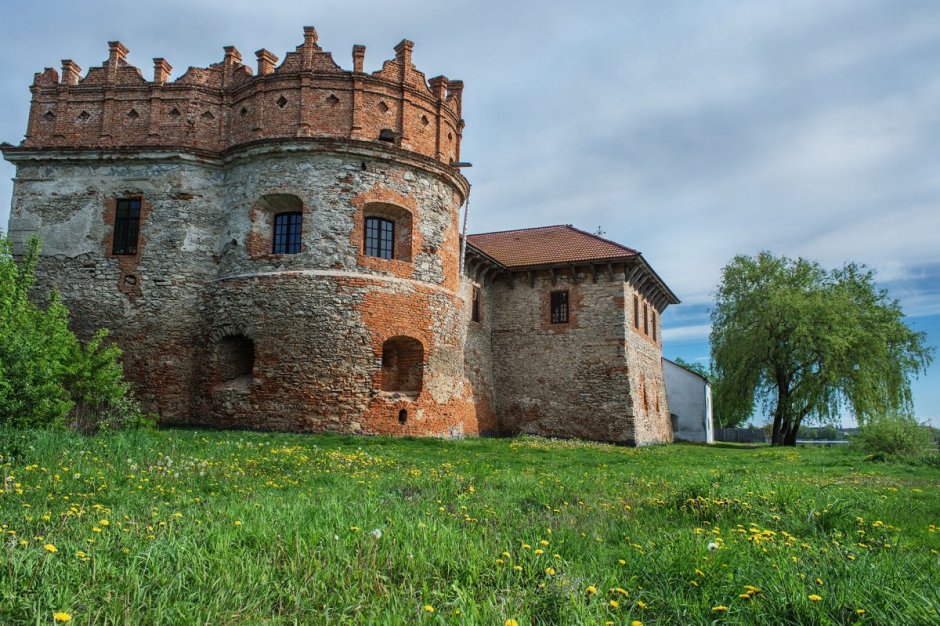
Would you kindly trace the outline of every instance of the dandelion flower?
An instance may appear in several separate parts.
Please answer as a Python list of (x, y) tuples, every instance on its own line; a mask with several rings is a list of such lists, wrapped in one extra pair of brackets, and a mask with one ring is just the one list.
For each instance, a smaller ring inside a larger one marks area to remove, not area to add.
[(435, 613), (435, 608), (431, 605), (428, 604), (424, 605), (423, 610), (428, 613)]
[(633, 620), (632, 622), (631, 620), (630, 626), (643, 626), (643, 624), (641, 621), (637, 620)]
[(641, 609), (645, 609), (648, 605), (643, 601), (639, 599), (636, 603), (636, 606)]
[(549, 567), (545, 569), (545, 571), (546, 575), (550, 576), (554, 576), (556, 574), (556, 570), (551, 567)]
[(99, 525), (102, 526), (107, 526), (110, 524), (109, 520), (105, 519), (101, 519), (99, 522)]
[(865, 610), (863, 609), (857, 609), (856, 608), (855, 613), (860, 616), (865, 614)]
[(548, 546), (549, 544), (550, 543), (546, 540), (542, 539), (539, 543), (543, 546)]
[(618, 608), (619, 606), (619, 602), (615, 600), (611, 600), (610, 599), (609, 604), (612, 608)]
[(518, 622), (514, 619), (509, 618), (505, 620), (504, 625), (505, 626), (518, 626)]
[(45, 550), (50, 553), (54, 553), (58, 552), (58, 550), (55, 545), (54, 545), (50, 543), (46, 543), (44, 546)]
[(816, 578), (815, 581), (818, 585), (824, 585), (824, 581), (820, 578)]
[(53, 614), (54, 621), (58, 623), (63, 623), (72, 621), (72, 615), (66, 612), (59, 611)]
[(540, 555), (544, 554), (544, 551), (540, 549), (536, 549), (534, 552), (535, 555)]
[(523, 569), (524, 568), (520, 565), (516, 565), (513, 567), (514, 571), (521, 572)]
[(822, 596), (815, 594), (810, 594), (809, 596), (808, 594), (808, 599), (814, 602), (818, 602), (822, 600)]
[(712, 607), (712, 612), (721, 613), (728, 611), (728, 607), (723, 605), (717, 605), (719, 606)]
[(381, 530), (382, 529), (377, 528), (371, 531), (371, 535), (376, 539), (380, 539), (381, 538), (383, 534)]
[(239, 520), (235, 520), (234, 523), (235, 526), (237, 527), (242, 525), (242, 522)]
[(707, 545), (707, 549), (710, 551), (714, 551), (718, 549), (719, 545), (715, 542), (711, 542)]
[(622, 566), (626, 565), (626, 561), (623, 559), (619, 559), (618, 562), (618, 564)]
[(595, 586), (594, 585), (590, 585), (585, 590), (588, 595), (592, 595), (596, 594), (597, 590)]

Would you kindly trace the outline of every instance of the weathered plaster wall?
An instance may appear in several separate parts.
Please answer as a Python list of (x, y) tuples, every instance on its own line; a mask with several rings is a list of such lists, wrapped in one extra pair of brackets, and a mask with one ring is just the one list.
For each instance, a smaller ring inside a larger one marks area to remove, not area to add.
[[(76, 330), (86, 337), (99, 327), (108, 327), (125, 351), (126, 372), (149, 408), (157, 409), (165, 422), (277, 429), (455, 436), (480, 432), (477, 410), (465, 373), (464, 340), (466, 329), (464, 299), (458, 288), (457, 210), (464, 191), (445, 175), (391, 159), (382, 149), (335, 152), (322, 147), (287, 151), (257, 147), (221, 163), (171, 157), (54, 161), (51, 153), (19, 161), (11, 228), (19, 240), (36, 231), (47, 242), (39, 273), (42, 285), (56, 285), (74, 314)], [(362, 257), (361, 221), (373, 202), (399, 204), (414, 216), (410, 262)], [(252, 209), (265, 194), (292, 194), (303, 204), (302, 253), (294, 255), (252, 254), (252, 239), (270, 243), (272, 222)], [(383, 342), (395, 336), (415, 337), (423, 345), (423, 387), (419, 394), (379, 392)], [(138, 255), (114, 257), (110, 249), (115, 198), (141, 197), (144, 207)], [(219, 380), (219, 341), (230, 336), (245, 336), (254, 343), (254, 375), (237, 381)]]
[[(538, 273), (533, 288), (528, 279), (516, 280), (514, 286), (503, 277), (491, 284), (487, 296), (498, 303), (493, 313), (492, 343), (497, 412), (508, 431), (629, 443), (634, 440), (626, 355), (624, 349), (623, 274), (614, 282), (600, 276), (596, 283), (582, 272), (574, 282), (569, 272), (559, 276), (554, 287), (547, 271)], [(569, 324), (550, 324), (550, 291), (569, 289), (570, 319)]]

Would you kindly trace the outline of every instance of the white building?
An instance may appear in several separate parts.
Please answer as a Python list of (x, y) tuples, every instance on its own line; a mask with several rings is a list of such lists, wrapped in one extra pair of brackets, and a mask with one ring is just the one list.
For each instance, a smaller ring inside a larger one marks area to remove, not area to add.
[(672, 421), (675, 440), (714, 443), (714, 434), (712, 414), (711, 384), (704, 377), (668, 359), (663, 358), (663, 367), (668, 403)]

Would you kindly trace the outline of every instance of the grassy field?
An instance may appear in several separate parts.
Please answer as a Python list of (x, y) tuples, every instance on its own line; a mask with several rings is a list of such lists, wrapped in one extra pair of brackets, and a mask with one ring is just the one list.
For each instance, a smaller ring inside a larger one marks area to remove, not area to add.
[(4, 537), (0, 567), (0, 624), (123, 624), (673, 624), (938, 624), (940, 615), (940, 469), (873, 462), (848, 449), (751, 449), (681, 445), (636, 449), (524, 438), (444, 441), (167, 430), (89, 439), (66, 433), (0, 432), (0, 523)]

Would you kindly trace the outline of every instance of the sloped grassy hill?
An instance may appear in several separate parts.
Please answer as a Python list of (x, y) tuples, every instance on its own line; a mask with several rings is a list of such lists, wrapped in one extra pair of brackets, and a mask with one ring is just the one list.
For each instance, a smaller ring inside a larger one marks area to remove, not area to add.
[(748, 449), (679, 445), (640, 449), (524, 438), (444, 441), (165, 430), (87, 439), (66, 433), (0, 432), (0, 523), (4, 538), (0, 568), (0, 624), (47, 624), (70, 619), (72, 624), (675, 624), (940, 624), (940, 469), (877, 463), (847, 449)]

